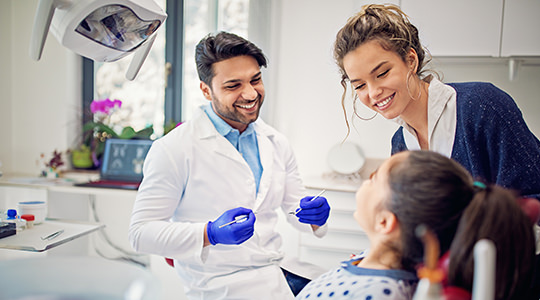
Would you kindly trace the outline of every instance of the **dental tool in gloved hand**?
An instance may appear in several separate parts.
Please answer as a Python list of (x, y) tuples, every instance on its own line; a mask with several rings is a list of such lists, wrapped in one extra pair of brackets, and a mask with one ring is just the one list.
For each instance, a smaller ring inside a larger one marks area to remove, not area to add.
[[(241, 216), (236, 216), (234, 220), (224, 224), (220, 225), (219, 228), (221, 228), (235, 223), (239, 223), (243, 222), (247, 220), (249, 216), (247, 215), (239, 215)], [(256, 215), (258, 213), (256, 212), (252, 212)]]
[[(321, 192), (314, 197), (313, 198), (312, 197), (310, 201), (314, 200), (322, 195), (326, 190), (324, 188)], [(289, 212), (289, 214), (293, 214), (295, 215), (301, 211), (302, 209), (303, 208), (298, 208), (294, 211)]]
[(314, 197), (308, 196), (301, 199), (300, 204), (300, 209), (296, 210), (295, 215), (298, 219), (299, 222), (312, 225), (323, 226), (326, 222), (329, 216), (330, 211), (330, 207), (326, 198), (320, 196), (322, 192), (320, 194)]
[(254, 231), (255, 213), (250, 209), (239, 207), (224, 212), (219, 218), (214, 221), (209, 221), (207, 225), (207, 234), (209, 242), (213, 245), (220, 244), (240, 244), (246, 241), (253, 235)]

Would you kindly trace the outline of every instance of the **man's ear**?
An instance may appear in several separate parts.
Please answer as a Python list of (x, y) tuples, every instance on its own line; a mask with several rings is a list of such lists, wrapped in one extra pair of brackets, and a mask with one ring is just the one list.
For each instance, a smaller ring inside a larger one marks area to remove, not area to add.
[(211, 88), (205, 83), (201, 81), (200, 84), (200, 88), (203, 94), (203, 95), (207, 100), (212, 101), (212, 97)]
[(388, 234), (392, 232), (397, 229), (398, 229), (399, 226), (397, 218), (393, 213), (387, 210), (382, 210), (384, 211), (379, 212), (377, 217), (376, 218), (376, 227), (377, 231), (383, 234)]

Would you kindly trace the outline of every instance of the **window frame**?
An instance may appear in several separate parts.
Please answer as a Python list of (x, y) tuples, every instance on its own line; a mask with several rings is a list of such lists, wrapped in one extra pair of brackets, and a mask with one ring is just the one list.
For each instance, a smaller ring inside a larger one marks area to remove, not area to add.
[(167, 0), (166, 4), (168, 17), (166, 21), (165, 62), (171, 67), (166, 69), (167, 75), (167, 83), (165, 89), (165, 104), (164, 102), (165, 125), (172, 121), (177, 122), (182, 121), (182, 96), (183, 74), (183, 58), (184, 24), (183, 20), (184, 10), (184, 0)]

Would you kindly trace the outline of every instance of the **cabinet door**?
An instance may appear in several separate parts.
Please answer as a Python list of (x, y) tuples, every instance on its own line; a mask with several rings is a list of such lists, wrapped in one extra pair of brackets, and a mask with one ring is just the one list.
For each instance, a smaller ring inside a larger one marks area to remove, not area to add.
[[(324, 196), (328, 199), (331, 209), (330, 216), (328, 220), (328, 233), (322, 238), (317, 238), (311, 233), (301, 233), (299, 241), (299, 256), (302, 261), (314, 264), (327, 269), (333, 269), (339, 266), (340, 262), (349, 259), (351, 254), (358, 254), (369, 247), (370, 243), (368, 237), (355, 220), (353, 216), (356, 206), (355, 193), (353, 192), (327, 190)], [(310, 195), (314, 195), (322, 189), (320, 188), (308, 191)]]
[(501, 56), (536, 56), (540, 55), (540, 34), (538, 31), (540, 28), (540, 1), (536, 0), (512, 0), (510, 1), (505, 1), (504, 8), (504, 17), (502, 35)]
[(467, 0), (401, 0), (401, 9), (409, 16), (411, 21), (419, 30), (421, 42), (433, 56), (499, 56), (502, 18), (503, 0), (477, 0), (473, 1)]

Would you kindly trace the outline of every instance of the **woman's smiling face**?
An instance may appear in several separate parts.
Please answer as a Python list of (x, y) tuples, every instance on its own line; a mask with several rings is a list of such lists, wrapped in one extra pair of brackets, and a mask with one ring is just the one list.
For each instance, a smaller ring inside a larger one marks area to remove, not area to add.
[[(354, 50), (345, 55), (343, 59), (343, 65), (348, 78), (360, 101), (369, 108), (381, 114), (387, 119), (393, 119), (401, 115), (408, 105), (411, 100), (410, 94), (407, 86), (407, 77), (411, 75), (415, 61), (413, 60), (409, 63), (405, 63), (397, 53), (384, 49), (378, 41), (375, 40), (364, 43)], [(416, 54), (413, 49), (408, 55), (414, 59)]]

